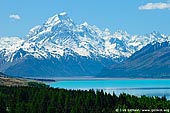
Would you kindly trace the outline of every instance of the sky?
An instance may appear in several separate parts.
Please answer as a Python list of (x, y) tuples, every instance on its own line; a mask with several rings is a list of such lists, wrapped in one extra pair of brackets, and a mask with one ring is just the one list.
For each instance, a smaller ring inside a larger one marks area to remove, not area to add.
[(133, 35), (142, 35), (153, 32), (153, 31), (157, 31), (164, 34), (170, 34), (170, 0), (0, 0), (0, 37), (4, 37), (17, 36), (23, 38), (26, 36), (31, 28), (37, 25), (41, 25), (50, 17), (54, 15), (62, 12), (66, 12), (69, 16), (76, 24), (80, 24), (86, 22), (91, 25), (95, 25), (96, 26), (103, 30), (107, 28), (113, 33), (118, 30), (128, 31), (127, 32)]

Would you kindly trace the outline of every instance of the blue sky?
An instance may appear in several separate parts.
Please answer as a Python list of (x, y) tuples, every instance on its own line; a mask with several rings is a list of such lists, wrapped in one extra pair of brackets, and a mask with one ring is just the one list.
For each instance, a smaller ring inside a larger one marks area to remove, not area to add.
[(0, 37), (10, 36), (14, 36), (25, 37), (30, 29), (36, 25), (42, 24), (50, 17), (58, 13), (63, 12), (67, 12), (69, 16), (75, 23), (80, 24), (86, 21), (88, 23), (91, 25), (95, 25), (101, 29), (109, 28), (112, 33), (118, 30), (124, 30), (131, 34), (145, 34), (149, 33), (153, 31), (158, 31), (165, 34), (170, 34), (170, 2), (166, 0), (1, 0), (0, 7)]

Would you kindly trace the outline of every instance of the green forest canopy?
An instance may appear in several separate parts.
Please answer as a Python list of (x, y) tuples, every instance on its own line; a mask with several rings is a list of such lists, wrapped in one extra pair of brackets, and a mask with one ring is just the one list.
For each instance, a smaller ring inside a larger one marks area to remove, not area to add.
[(142, 110), (165, 110), (167, 113), (170, 108), (170, 101), (168, 100), (164, 97), (151, 97), (143, 96), (139, 97), (123, 93), (118, 96), (116, 96), (114, 92), (111, 94), (106, 93), (101, 90), (94, 91), (92, 89), (88, 91), (86, 89), (85, 91), (81, 90), (70, 90), (54, 88), (42, 87), (12, 87), (0, 86), (0, 113), (103, 113), (128, 112), (142, 112)]

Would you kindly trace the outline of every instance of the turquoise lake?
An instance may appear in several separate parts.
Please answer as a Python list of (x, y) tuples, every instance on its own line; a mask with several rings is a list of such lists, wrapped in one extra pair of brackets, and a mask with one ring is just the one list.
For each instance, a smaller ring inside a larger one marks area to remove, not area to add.
[(103, 89), (105, 92), (110, 93), (111, 93), (112, 95), (113, 91), (118, 95), (123, 92), (126, 93), (138, 96), (144, 95), (149, 96), (166, 96), (169, 100), (170, 98), (170, 80), (163, 79), (159, 80), (155, 79), (134, 79), (130, 79), (124, 80), (126, 79), (120, 80), (114, 79), (116, 80), (74, 80), (62, 81), (58, 81), (54, 83), (48, 84), (52, 87), (57, 88), (74, 89), (88, 90), (90, 89), (99, 90)]

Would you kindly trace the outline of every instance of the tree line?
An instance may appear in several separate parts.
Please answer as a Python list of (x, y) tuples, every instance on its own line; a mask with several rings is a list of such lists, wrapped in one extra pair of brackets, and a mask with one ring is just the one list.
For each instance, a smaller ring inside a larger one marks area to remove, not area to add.
[[(128, 112), (145, 112), (141, 110), (144, 109), (169, 109), (170, 107), (170, 101), (165, 98), (167, 97), (151, 97), (143, 96), (139, 97), (123, 93), (118, 96), (113, 92), (113, 94), (110, 94), (106, 93), (102, 90), (98, 90), (96, 91), (92, 89), (87, 91), (88, 90), (69, 90), (56, 88), (40, 87), (14, 87), (0, 86), (0, 113), (105, 113)], [(128, 111), (128, 109), (139, 109), (139, 111)], [(169, 111), (165, 111), (163, 112), (167, 112)]]

